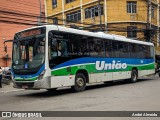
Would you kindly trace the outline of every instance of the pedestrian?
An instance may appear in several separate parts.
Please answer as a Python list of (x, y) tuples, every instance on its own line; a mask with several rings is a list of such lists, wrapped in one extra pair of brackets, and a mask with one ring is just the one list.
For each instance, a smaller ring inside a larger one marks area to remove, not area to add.
[(2, 88), (2, 68), (0, 66), (0, 88)]

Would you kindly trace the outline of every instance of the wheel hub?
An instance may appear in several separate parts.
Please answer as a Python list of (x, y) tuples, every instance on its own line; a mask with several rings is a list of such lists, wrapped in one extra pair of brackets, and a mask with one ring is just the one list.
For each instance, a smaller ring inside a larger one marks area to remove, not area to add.
[(135, 81), (137, 77), (135, 73), (133, 73), (132, 77), (134, 81)]
[(77, 79), (76, 83), (78, 87), (82, 87), (84, 84), (84, 82), (82, 78), (77, 78)]

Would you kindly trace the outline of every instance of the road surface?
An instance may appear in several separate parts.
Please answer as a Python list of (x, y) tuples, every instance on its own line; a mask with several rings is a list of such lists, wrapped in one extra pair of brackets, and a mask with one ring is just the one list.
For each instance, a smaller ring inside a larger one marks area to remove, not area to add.
[[(122, 81), (120, 82), (116, 82), (112, 85), (103, 84), (88, 86), (86, 90), (84, 92), (74, 93), (70, 88), (60, 89), (55, 92), (56, 93), (51, 93), (45, 90), (21, 90), (4, 92), (0, 92), (0, 111), (160, 111), (160, 78), (157, 76), (149, 76), (151, 77), (146, 77), (139, 79), (138, 83), (130, 84)], [(129, 120), (133, 118), (131, 118), (119, 118), (121, 120)], [(158, 118), (146, 118), (149, 120), (160, 119), (160, 117)], [(90, 117), (86, 120), (91, 119), (93, 120), (97, 118), (90, 118)], [(98, 119), (102, 119), (106, 120), (107, 119), (102, 117)], [(70, 120), (75, 119), (73, 118), (66, 118)], [(63, 118), (53, 118), (56, 119), (65, 119)], [(82, 118), (75, 118), (78, 119), (84, 119)], [(140, 118), (140, 120), (141, 120), (145, 118)], [(114, 120), (114, 118), (109, 119)], [(47, 118), (42, 118), (45, 119), (49, 119)], [(5, 119), (7, 118), (2, 118)], [(8, 117), (7, 120), (9, 119)]]

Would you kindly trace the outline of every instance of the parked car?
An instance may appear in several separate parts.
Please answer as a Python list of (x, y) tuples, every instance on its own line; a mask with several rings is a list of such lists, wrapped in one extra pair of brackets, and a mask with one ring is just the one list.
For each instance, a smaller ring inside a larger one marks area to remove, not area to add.
[(3, 70), (3, 78), (11, 80), (11, 68), (9, 67), (4, 67)]

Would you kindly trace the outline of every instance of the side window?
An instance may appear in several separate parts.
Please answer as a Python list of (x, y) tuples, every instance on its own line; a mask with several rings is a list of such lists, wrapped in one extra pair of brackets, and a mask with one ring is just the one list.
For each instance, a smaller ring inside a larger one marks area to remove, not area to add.
[(89, 52), (90, 56), (93, 57), (105, 57), (104, 52), (104, 47), (103, 40), (99, 38), (91, 38), (88, 40)]
[(137, 58), (138, 48), (138, 44), (130, 43), (129, 42), (129, 46), (130, 56), (132, 58)]
[(146, 46), (146, 58), (151, 58), (150, 46)]
[(154, 56), (153, 53), (154, 55), (154, 50), (149, 46), (139, 44), (129, 43), (128, 49), (129, 49), (131, 59), (132, 58), (142, 58), (140, 59), (149, 58), (153, 58), (150, 56)]
[(137, 57), (140, 58), (144, 58), (145, 57), (143, 51), (143, 45), (138, 45), (139, 47)]
[(56, 38), (51, 39), (51, 40), (50, 44), (51, 42), (50, 49), (51, 53), (50, 51), (51, 56), (51, 60), (52, 59), (58, 56), (61, 56), (60, 47), (60, 41)]
[(112, 41), (112, 49), (113, 53), (112, 56), (115, 57), (119, 57), (118, 42), (116, 41)]
[(150, 58), (150, 53), (149, 50), (150, 52), (149, 48), (150, 50), (149, 46), (143, 45), (141, 46), (143, 46), (143, 50), (144, 58)]
[(89, 37), (85, 36), (84, 35), (81, 39), (81, 41), (82, 43), (80, 47), (82, 55), (87, 56), (89, 55), (88, 47), (89, 49), (88, 45), (88, 41)]
[(70, 34), (70, 38), (71, 52), (71, 56), (74, 57), (81, 57), (89, 55), (88, 54), (88, 42), (87, 44), (88, 40), (88, 37), (86, 36), (78, 35), (74, 34)]
[(118, 57), (122, 58), (123, 56), (124, 58), (123, 53), (123, 49), (124, 45), (123, 42), (118, 41)]
[(119, 54), (118, 54), (120, 58), (129, 58), (128, 44), (129, 43), (122, 42), (118, 42), (118, 46)]
[(96, 46), (94, 47), (98, 48), (96, 50), (98, 53), (98, 57), (104, 57), (104, 44), (102, 39), (97, 39), (96, 37), (95, 42), (96, 40)]
[(69, 44), (68, 46), (68, 40), (61, 40), (59, 44), (59, 49), (61, 53), (61, 55), (67, 57), (68, 55), (69, 49), (68, 48)]
[(69, 40), (68, 35), (67, 33), (52, 31), (50, 33), (49, 31), (48, 37), (49, 35), (48, 41), (49, 39), (48, 44), (48, 48), (49, 64), (50, 68), (54, 68), (53, 67), (69, 60), (70, 60), (69, 54), (68, 54), (70, 51)]
[(124, 41), (123, 53), (125, 57), (125, 58), (129, 58), (130, 57), (129, 50), (129, 43), (125, 43)]
[(112, 41), (110, 40), (104, 40), (105, 48), (104, 53), (105, 51), (105, 57), (112, 57)]
[(97, 54), (95, 48), (94, 41), (92, 39), (94, 38), (89, 38), (91, 39), (88, 39), (89, 52), (89, 55), (92, 57), (96, 57)]
[(149, 59), (150, 58), (154, 58), (154, 48), (152, 46), (140, 45), (138, 46), (140, 46), (140, 50), (139, 50), (141, 54), (140, 56), (142, 56), (139, 58), (145, 58)]
[(73, 54), (71, 55), (77, 55), (80, 51), (81, 40), (80, 36), (72, 34), (70, 34), (70, 40), (72, 52)]
[(49, 50), (49, 58), (52, 59), (56, 57), (67, 57), (68, 55), (69, 49), (70, 51), (68, 41), (68, 36), (66, 34), (68, 33), (61, 33), (60, 31), (60, 33), (53, 31), (55, 32), (50, 32), (49, 35), (49, 48), (48, 46)]

